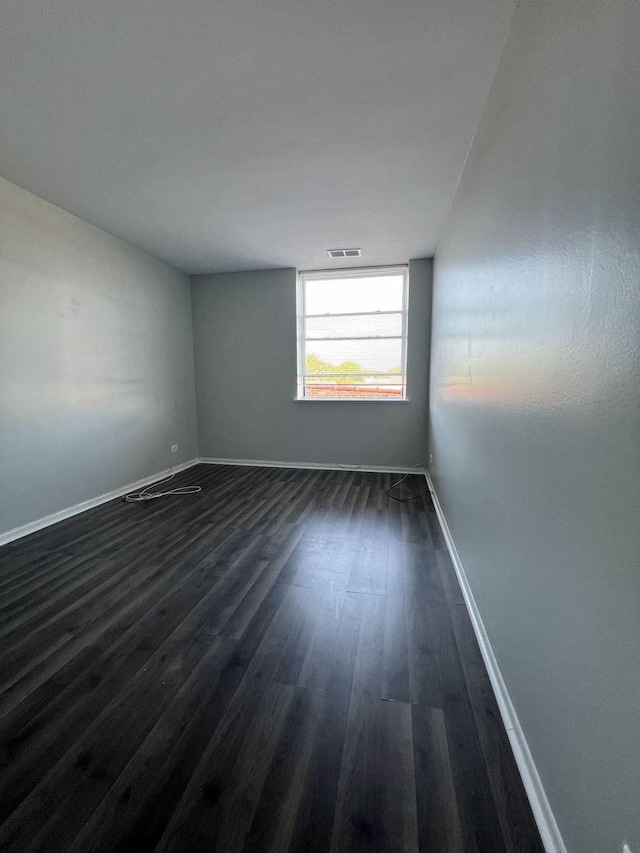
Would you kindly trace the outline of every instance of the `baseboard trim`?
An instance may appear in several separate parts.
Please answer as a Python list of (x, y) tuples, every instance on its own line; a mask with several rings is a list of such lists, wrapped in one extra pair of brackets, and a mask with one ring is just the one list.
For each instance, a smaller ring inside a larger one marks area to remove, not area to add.
[(174, 473), (187, 469), (198, 463), (199, 459), (196, 458), (121, 487), (96, 497), (79, 503), (26, 524), (22, 525), (0, 534), (0, 546), (4, 545), (33, 533), (90, 509), (155, 482)]
[(411, 468), (400, 466), (350, 465), (351, 464), (294, 462), (251, 459), (245, 459), (202, 457), (198, 461), (203, 464), (220, 465), (283, 468), (297, 469), (332, 470), (337, 471), (341, 470), (358, 471), (369, 473), (415, 474), (420, 475), (425, 473), (424, 468)]
[(568, 853), (565, 846), (517, 715), (499, 667), (480, 613), (454, 542), (452, 535), (429, 473), (425, 475), (445, 541), (456, 572), (473, 627), (515, 758), (546, 853)]

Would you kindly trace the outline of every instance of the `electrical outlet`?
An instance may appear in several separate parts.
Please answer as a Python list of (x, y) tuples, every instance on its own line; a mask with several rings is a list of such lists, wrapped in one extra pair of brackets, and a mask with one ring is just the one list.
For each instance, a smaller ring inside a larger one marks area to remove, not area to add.
[(179, 449), (179, 448), (178, 444), (175, 444), (171, 446), (171, 452), (174, 453), (178, 451)]

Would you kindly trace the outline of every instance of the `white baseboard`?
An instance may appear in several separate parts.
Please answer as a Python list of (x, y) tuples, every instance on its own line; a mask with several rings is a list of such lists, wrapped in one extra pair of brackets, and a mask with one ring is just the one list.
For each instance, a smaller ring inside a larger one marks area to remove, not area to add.
[(301, 469), (333, 470), (337, 471), (341, 470), (360, 471), (370, 473), (415, 474), (420, 475), (425, 473), (424, 468), (411, 468), (399, 466), (353, 465), (349, 464), (294, 462), (248, 459), (201, 457), (198, 461), (204, 464), (284, 468)]
[(208, 464), (287, 468), (338, 470), (357, 470), (365, 472), (424, 474), (424, 469), (416, 468), (381, 466), (349, 465), (332, 464), (242, 459), (212, 458), (205, 457), (193, 459), (180, 465), (165, 470), (140, 480), (128, 484), (111, 491), (12, 529), (0, 534), (0, 546), (4, 545), (109, 501), (153, 483), (171, 474), (190, 468), (199, 463)]
[(144, 487), (172, 474), (187, 469), (198, 463), (199, 459), (193, 459), (180, 465), (175, 466), (91, 499), (82, 502), (0, 534), (0, 546), (19, 539), (39, 530), (55, 524), (67, 518), (71, 517), (128, 493)]
[(546, 853), (568, 853), (565, 846), (514, 707), (500, 670), (481, 616), (432, 481), (428, 472), (425, 475), (445, 541), (455, 569), (474, 630), (516, 761)]

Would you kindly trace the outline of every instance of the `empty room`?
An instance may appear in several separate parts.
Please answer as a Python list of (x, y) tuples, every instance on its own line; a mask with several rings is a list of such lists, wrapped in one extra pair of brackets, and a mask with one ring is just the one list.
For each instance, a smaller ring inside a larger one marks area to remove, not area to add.
[(640, 853), (640, 4), (635, 0), (263, 0), (4, 0), (0, 11), (0, 851), (18, 853)]

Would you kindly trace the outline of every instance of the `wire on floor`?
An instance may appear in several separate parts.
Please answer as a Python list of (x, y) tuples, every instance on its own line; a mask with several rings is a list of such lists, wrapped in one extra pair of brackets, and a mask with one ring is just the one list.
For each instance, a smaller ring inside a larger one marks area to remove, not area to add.
[[(404, 497), (393, 496), (392, 492), (395, 488), (404, 482), (411, 474), (409, 472), (391, 485), (389, 489), (384, 491), (388, 497), (398, 502), (411, 502), (419, 499), (423, 497), (422, 492), (412, 496)], [(418, 463), (412, 466), (412, 469), (425, 468), (424, 463)]]
[(150, 491), (172, 480), (175, 476), (175, 472), (160, 482), (148, 486), (138, 492), (133, 492), (125, 495), (122, 499), (123, 502), (142, 502), (156, 499), (171, 495), (179, 495), (194, 494), (201, 491), (201, 487), (197, 485), (192, 485), (182, 486), (164, 491)]

